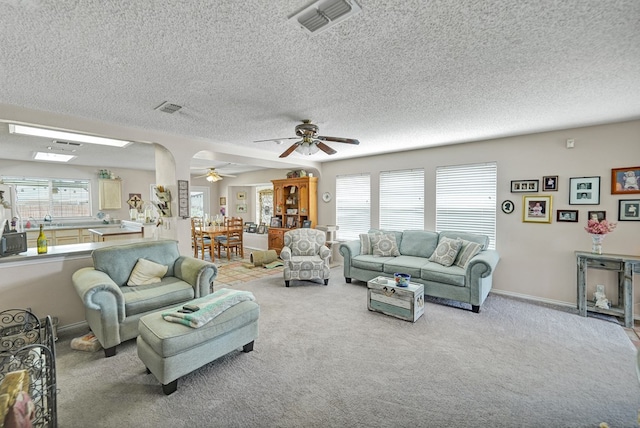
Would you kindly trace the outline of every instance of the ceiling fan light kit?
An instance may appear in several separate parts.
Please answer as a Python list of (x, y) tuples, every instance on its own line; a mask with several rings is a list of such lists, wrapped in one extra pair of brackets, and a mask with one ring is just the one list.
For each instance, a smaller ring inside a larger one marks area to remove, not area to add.
[(322, 141), (344, 143), (358, 145), (359, 141), (357, 139), (323, 136), (317, 135), (319, 128), (309, 120), (303, 120), (302, 124), (298, 124), (295, 128), (295, 132), (297, 137), (279, 138), (263, 140), (257, 140), (253, 142), (273, 141), (279, 144), (284, 140), (303, 138), (291, 146), (278, 157), (283, 158), (288, 156), (295, 151), (304, 155), (311, 155), (316, 153), (320, 150), (330, 155), (338, 152)]

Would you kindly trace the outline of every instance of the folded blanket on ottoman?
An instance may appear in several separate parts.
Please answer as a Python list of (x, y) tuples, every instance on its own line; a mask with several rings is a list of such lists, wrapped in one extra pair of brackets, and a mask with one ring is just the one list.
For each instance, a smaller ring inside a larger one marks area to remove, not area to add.
[(182, 313), (177, 311), (182, 308), (176, 308), (174, 311), (162, 313), (162, 316), (166, 321), (178, 323), (194, 328), (198, 328), (204, 325), (226, 310), (243, 301), (255, 301), (255, 298), (251, 292), (223, 288), (211, 294), (194, 300), (188, 304), (198, 306), (200, 310), (190, 313)]

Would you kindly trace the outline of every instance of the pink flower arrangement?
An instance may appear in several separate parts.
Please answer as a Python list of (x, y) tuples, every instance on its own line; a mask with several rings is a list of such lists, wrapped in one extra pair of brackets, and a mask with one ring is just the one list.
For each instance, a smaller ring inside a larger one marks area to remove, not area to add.
[(616, 223), (611, 223), (604, 219), (600, 221), (594, 219), (590, 219), (592, 220), (588, 220), (588, 223), (585, 229), (588, 233), (593, 234), (603, 235), (613, 231), (617, 225)]

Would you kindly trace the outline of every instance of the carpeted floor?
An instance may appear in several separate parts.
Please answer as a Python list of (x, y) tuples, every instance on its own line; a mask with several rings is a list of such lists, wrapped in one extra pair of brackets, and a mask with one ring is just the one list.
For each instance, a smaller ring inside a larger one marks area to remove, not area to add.
[(70, 350), (67, 336), (58, 341), (58, 404), (60, 427), (113, 426), (168, 427), (504, 427), (596, 427), (603, 421), (614, 427), (637, 426), (637, 413), (640, 406), (640, 388), (635, 372), (635, 350), (619, 324), (491, 294), (479, 314), (448, 305), (427, 302), (425, 314), (415, 324), (366, 310), (366, 284), (345, 284), (340, 266), (333, 269), (329, 286), (307, 282), (295, 282), (286, 289), (279, 273), (233, 286), (254, 293), (261, 308), (259, 337), (252, 353), (235, 351), (179, 379), (177, 393), (164, 397), (157, 381), (137, 358), (134, 340), (119, 346), (117, 355), (106, 360), (101, 352), (90, 353)]

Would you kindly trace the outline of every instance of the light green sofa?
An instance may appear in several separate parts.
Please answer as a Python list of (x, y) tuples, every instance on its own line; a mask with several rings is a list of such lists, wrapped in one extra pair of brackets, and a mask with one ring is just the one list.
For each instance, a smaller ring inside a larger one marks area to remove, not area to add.
[[(93, 266), (80, 269), (72, 275), (72, 282), (84, 305), (86, 321), (104, 349), (106, 358), (115, 355), (117, 344), (138, 337), (138, 321), (142, 316), (178, 305), (211, 293), (213, 289), (213, 282), (217, 275), (217, 267), (212, 263), (189, 256), (183, 256), (179, 254), (177, 241), (163, 240), (119, 245), (94, 250), (92, 254)], [(138, 286), (126, 286), (129, 278), (139, 258), (143, 258), (168, 267), (167, 271), (160, 283)]]
[[(492, 287), (492, 276), (500, 257), (497, 251), (487, 249), (489, 241), (487, 236), (455, 231), (444, 231), (440, 233), (420, 230), (391, 231), (379, 230), (372, 230), (368, 233), (381, 232), (394, 234), (400, 256), (388, 257), (361, 254), (359, 240), (343, 242), (338, 249), (344, 258), (344, 274), (347, 284), (353, 279), (366, 282), (379, 276), (393, 277), (394, 273), (406, 273), (411, 275), (411, 282), (423, 283), (425, 295), (448, 299), (470, 304), (473, 311), (477, 313)], [(471, 258), (465, 268), (454, 265), (447, 267), (428, 260), (443, 237), (454, 239), (459, 238), (482, 245), (482, 251)]]

